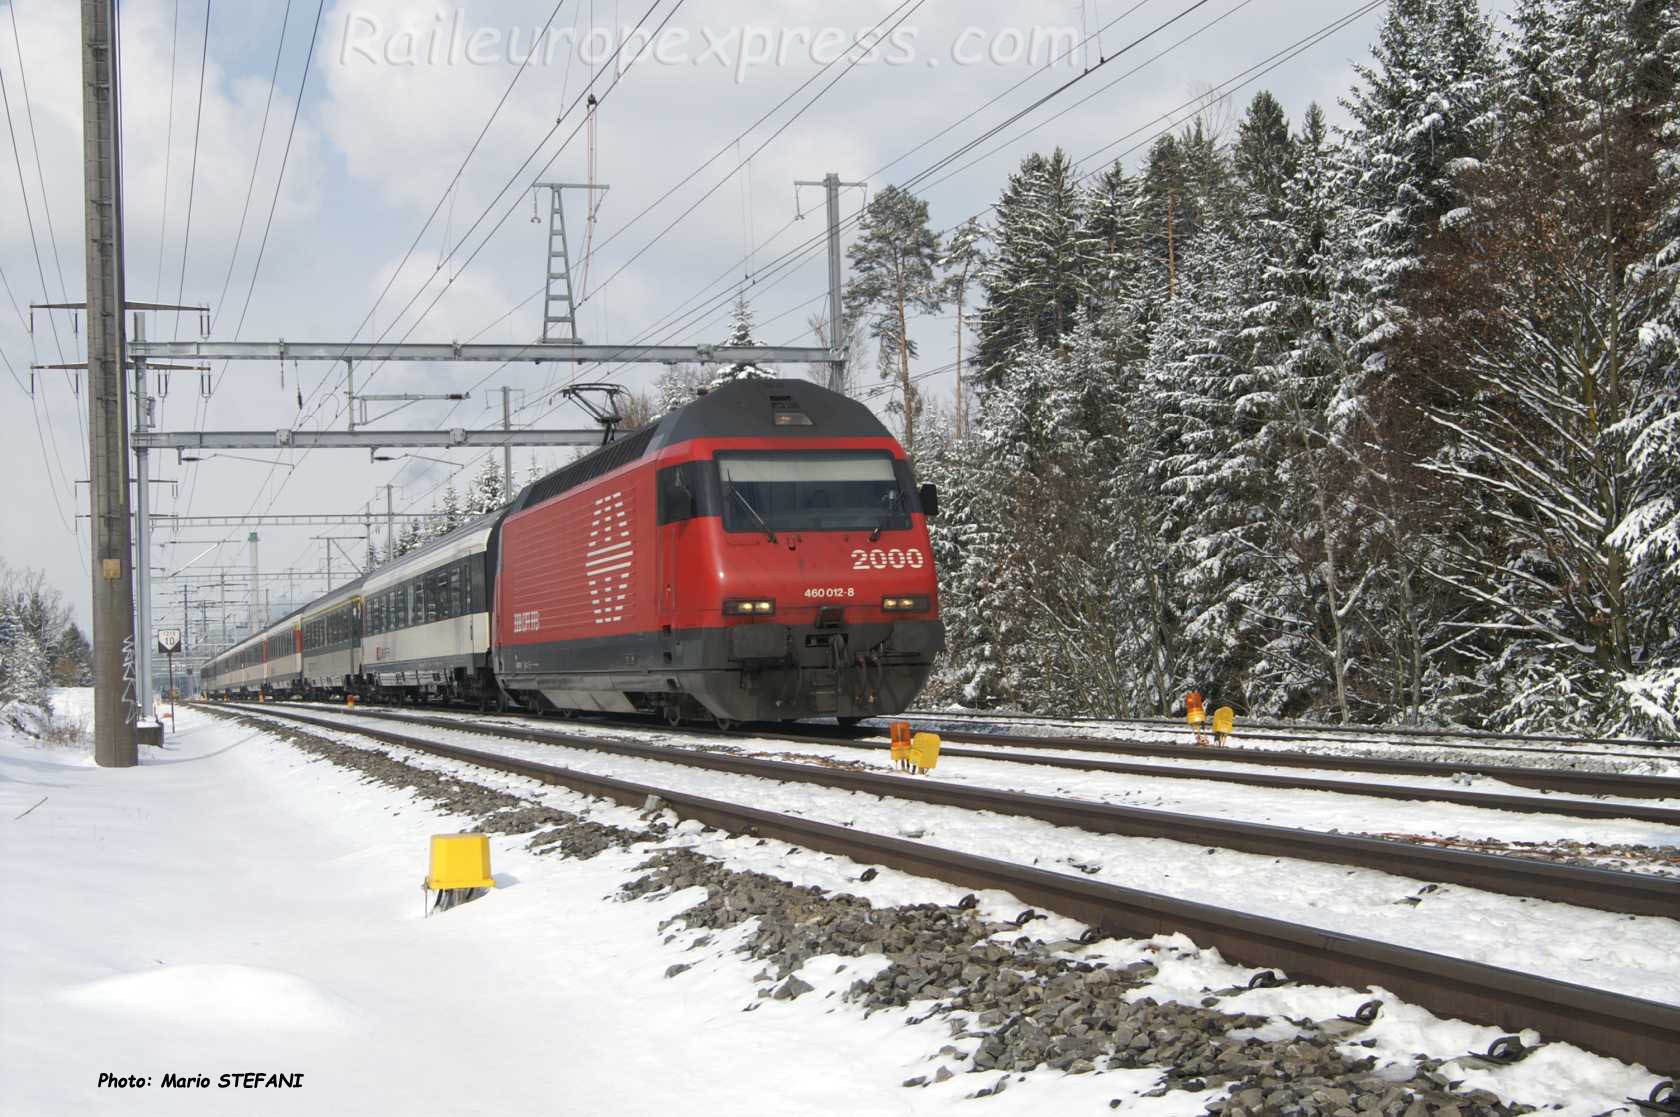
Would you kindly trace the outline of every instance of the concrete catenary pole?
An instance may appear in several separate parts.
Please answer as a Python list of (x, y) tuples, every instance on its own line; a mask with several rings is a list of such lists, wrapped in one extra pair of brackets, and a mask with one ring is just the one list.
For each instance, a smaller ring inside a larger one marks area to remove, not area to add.
[(828, 172), (820, 182), (797, 180), (795, 186), (821, 187), (825, 190), (827, 229), (829, 283), (828, 318), (828, 388), (839, 393), (845, 389), (845, 364), (847, 333), (844, 321), (843, 292), (843, 260), (840, 212), (840, 190), (845, 187), (861, 187), (867, 184), (843, 182), (838, 173)]
[(262, 597), (260, 587), (259, 534), (255, 530), (248, 534), (251, 591), (249, 617), (250, 633), (255, 635), (263, 626), (259, 621)]
[[(151, 592), (152, 588), (150, 550), (149, 456), (145, 448), (136, 448), (135, 455), (134, 579), (136, 599), (135, 670), (137, 703), (140, 720), (151, 722), (154, 717), (153, 688), (153, 632), (151, 608)], [(144, 359), (135, 359), (133, 374), (133, 421), (137, 430), (144, 431), (149, 428), (149, 410), (146, 391), (146, 367)], [(136, 341), (145, 341), (144, 317), (137, 312), (133, 317), (133, 335)]]
[(824, 178), (828, 227), (829, 307), (829, 348), (836, 363), (830, 364), (829, 389), (838, 391), (845, 386), (841, 383), (842, 367), (838, 362), (844, 351), (846, 334), (844, 327), (842, 289), (842, 262), (840, 228), (840, 175), (830, 171)]
[(92, 574), (92, 625), (95, 694), (94, 709), (95, 760), (102, 767), (126, 767), (138, 764), (133, 686), (126, 674), (134, 646), (134, 601), (131, 572), (127, 394), (125, 390), (124, 285), (117, 38), (115, 32), (115, 0), (82, 0), (83, 126), (87, 296), (87, 334)]
[[(512, 451), (511, 440), (504, 443), (503, 450), (504, 463), (503, 478), (504, 482), (503, 501), (510, 500), (512, 495)], [(505, 385), (501, 387), (502, 400), (503, 428), (505, 432), (511, 430), (510, 388)]]

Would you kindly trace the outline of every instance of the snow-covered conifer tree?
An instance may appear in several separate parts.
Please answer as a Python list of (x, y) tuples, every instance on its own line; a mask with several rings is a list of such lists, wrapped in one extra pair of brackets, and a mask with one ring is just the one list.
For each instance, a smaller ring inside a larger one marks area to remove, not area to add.
[[(752, 310), (743, 293), (738, 296), (732, 312), (730, 335), (721, 344), (732, 347), (761, 347), (767, 343), (755, 336)], [(774, 378), (776, 374), (750, 362), (738, 362), (718, 371), (710, 385), (714, 387), (737, 380)]]
[(1052, 345), (1073, 327), (1077, 313), (1088, 297), (1092, 280), (1099, 275), (1097, 246), (1088, 235), (1082, 212), (1084, 193), (1078, 188), (1069, 157), (1059, 148), (1050, 155), (1030, 155), (1011, 176), (996, 208), (996, 220), (989, 236), (995, 249), (981, 275), (986, 299), (980, 317), (976, 370), (980, 383), (989, 387), (1008, 375), (1011, 358), (1030, 344)]
[(851, 274), (845, 289), (846, 315), (866, 324), (870, 335), (877, 342), (881, 377), (894, 383), (894, 398), (888, 409), (903, 415), (903, 442), (907, 450), (915, 449), (915, 420), (921, 406), (910, 369), (917, 350), (910, 328), (913, 318), (942, 309), (942, 291), (936, 274), (940, 258), (940, 240), (930, 226), (928, 203), (897, 187), (889, 187), (870, 200), (860, 224), (859, 236), (847, 250)]
[(493, 455), (485, 459), (469, 488), (463, 506), (463, 521), (500, 509), (506, 502), (503, 491), (504, 479), (500, 461)]
[(971, 218), (952, 232), (940, 264), (945, 271), (944, 295), (955, 306), (955, 360), (953, 432), (958, 440), (966, 436), (969, 425), (970, 400), (964, 389), (967, 376), (964, 346), (971, 319), (967, 312), (971, 299), (971, 290), (986, 259), (984, 240), (985, 232), (977, 218)]

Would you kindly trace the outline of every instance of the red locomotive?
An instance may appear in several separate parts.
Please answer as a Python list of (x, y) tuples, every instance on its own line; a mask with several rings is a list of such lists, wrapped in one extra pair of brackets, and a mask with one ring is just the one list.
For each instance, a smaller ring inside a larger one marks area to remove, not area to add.
[(944, 640), (926, 518), (937, 511), (933, 486), (915, 487), (903, 449), (865, 406), (803, 380), (744, 380), (726, 384), (647, 427), (529, 486), (502, 520), (488, 546), (494, 581), (493, 669), (501, 687), (523, 702), (560, 710), (652, 711), (674, 720), (706, 712), (723, 722), (833, 716), (843, 721), (904, 711), (924, 684)]

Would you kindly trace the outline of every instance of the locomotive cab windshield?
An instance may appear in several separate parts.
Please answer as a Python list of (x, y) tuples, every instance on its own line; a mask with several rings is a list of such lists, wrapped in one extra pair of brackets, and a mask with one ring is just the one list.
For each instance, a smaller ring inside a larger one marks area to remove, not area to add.
[(873, 533), (909, 529), (916, 505), (907, 472), (889, 453), (872, 451), (792, 451), (788, 452), (719, 452), (715, 461), (724, 496), (722, 514), (726, 532), (798, 532), (862, 530)]

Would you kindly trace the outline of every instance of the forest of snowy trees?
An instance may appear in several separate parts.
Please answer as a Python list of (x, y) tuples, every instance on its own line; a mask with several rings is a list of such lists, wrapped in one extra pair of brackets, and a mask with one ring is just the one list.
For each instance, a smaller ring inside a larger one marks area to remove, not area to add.
[(91, 684), (91, 648), (85, 635), (73, 620), (61, 592), (51, 586), (44, 572), (28, 568), (14, 568), (0, 560), (0, 707), (12, 701), (44, 706), (52, 686), (81, 686)]
[[(853, 258), (852, 309), (875, 338), (920, 475), (941, 484), (945, 513), (934, 529), (950, 649), (933, 697), (973, 705), (1121, 715), (1171, 712), (1192, 686), (1249, 714), (1581, 732), (1680, 732), (1680, 9), (1659, 0), (1521, 0), (1509, 29), (1496, 31), (1471, 0), (1395, 0), (1335, 129), (1316, 105), (1293, 114), (1261, 91), (1226, 136), (1201, 123), (1156, 141), (1141, 168), (1075, 168), (1060, 150), (1030, 157), (1010, 176), (986, 225), (929, 241), (927, 211), (892, 189), (874, 198)], [(953, 413), (919, 421), (905, 325), (932, 308), (963, 309), (965, 386)]]

